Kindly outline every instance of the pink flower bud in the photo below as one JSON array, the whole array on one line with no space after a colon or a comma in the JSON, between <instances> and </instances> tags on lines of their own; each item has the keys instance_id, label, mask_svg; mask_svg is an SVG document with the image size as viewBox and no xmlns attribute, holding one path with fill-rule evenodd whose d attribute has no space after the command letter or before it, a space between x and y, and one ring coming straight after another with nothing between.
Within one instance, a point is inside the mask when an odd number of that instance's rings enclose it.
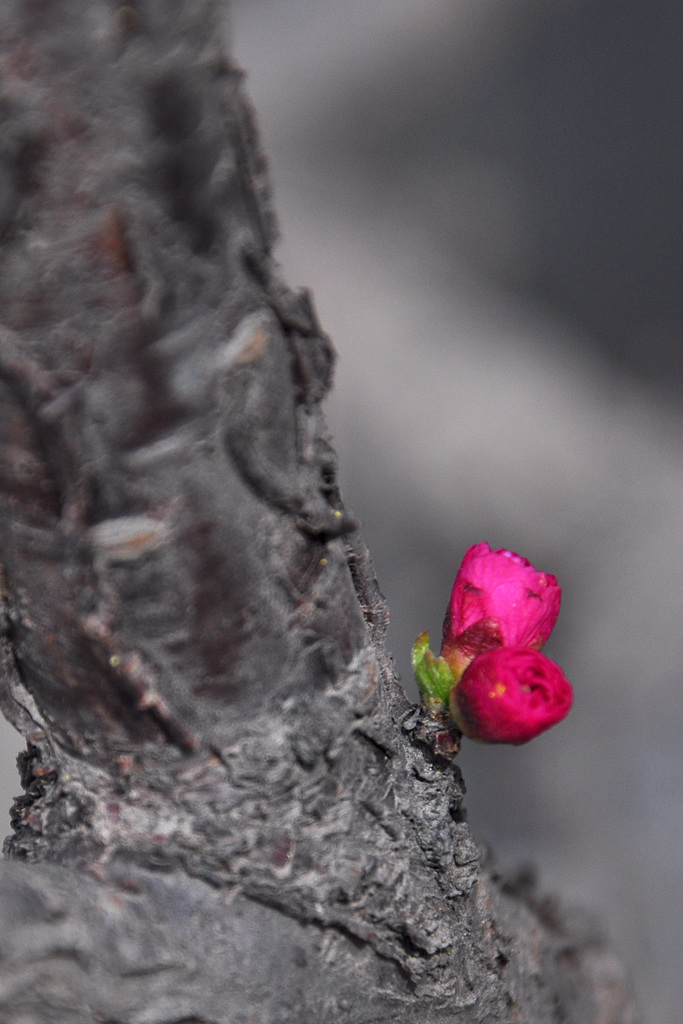
<instances>
[{"instance_id":1,"label":"pink flower bud","mask_svg":"<svg viewBox=\"0 0 683 1024\"><path fill-rule=\"evenodd\" d=\"M501 646L525 646L540 649L550 635L559 614L561 591L555 576L537 571L527 559L505 549L494 551L484 542L469 548L457 573L443 629L443 640L441 652L457 679L475 656Z\"/></svg>"},{"instance_id":2,"label":"pink flower bud","mask_svg":"<svg viewBox=\"0 0 683 1024\"><path fill-rule=\"evenodd\" d=\"M516 744L525 743L565 718L573 703L573 689L559 667L545 655L530 647L516 646L495 648L474 658L457 684L452 689L449 703L452 716L464 734L478 741Z\"/></svg>"}]
</instances>

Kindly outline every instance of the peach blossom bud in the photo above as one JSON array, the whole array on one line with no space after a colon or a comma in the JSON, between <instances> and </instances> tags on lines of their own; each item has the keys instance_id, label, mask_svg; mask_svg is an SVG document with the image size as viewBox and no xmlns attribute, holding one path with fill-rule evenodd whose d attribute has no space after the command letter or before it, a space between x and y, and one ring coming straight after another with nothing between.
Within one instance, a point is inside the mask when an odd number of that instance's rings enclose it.
<instances>
[{"instance_id":1,"label":"peach blossom bud","mask_svg":"<svg viewBox=\"0 0 683 1024\"><path fill-rule=\"evenodd\" d=\"M451 691L449 705L452 716L463 733L473 739L485 742L517 744L525 743L565 718L572 706L574 692L559 666L537 650L527 646L496 647L475 657Z\"/></svg>"}]
</instances>

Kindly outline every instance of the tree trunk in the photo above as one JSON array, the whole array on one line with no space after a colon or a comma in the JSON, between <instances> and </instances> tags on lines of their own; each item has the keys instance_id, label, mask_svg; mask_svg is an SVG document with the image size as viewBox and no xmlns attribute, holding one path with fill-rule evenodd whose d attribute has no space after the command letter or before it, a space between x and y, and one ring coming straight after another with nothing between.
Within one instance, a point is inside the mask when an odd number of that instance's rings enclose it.
<instances>
[{"instance_id":1,"label":"tree trunk","mask_svg":"<svg viewBox=\"0 0 683 1024\"><path fill-rule=\"evenodd\" d=\"M330 385L334 355L306 293L289 291L270 255L276 235L264 162L240 79L225 50L223 0L5 0L0 13L1 106L0 192L0 541L3 569L2 710L28 741L20 766L25 795L16 803L0 875L0 1019L8 1024L308 1022L630 1022L636 1019L623 972L591 925L539 898L529 880L503 881L478 852L464 819L457 733L440 732L410 705L395 678L384 644L386 610L356 525L342 500L320 403Z\"/></svg>"}]
</instances>

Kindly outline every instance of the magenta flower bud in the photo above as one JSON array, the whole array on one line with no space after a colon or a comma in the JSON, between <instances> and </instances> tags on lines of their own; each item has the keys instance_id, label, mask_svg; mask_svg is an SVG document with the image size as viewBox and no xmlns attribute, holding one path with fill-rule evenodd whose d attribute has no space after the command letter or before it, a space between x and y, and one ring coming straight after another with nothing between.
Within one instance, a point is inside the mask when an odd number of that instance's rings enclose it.
<instances>
[{"instance_id":1,"label":"magenta flower bud","mask_svg":"<svg viewBox=\"0 0 683 1024\"><path fill-rule=\"evenodd\" d=\"M505 549L493 551L486 542L468 548L457 574L444 624L441 656L446 659L457 681L474 657L500 646L524 646L539 650L548 638L556 622L560 610L561 590L555 576L537 571L527 559Z\"/></svg>"},{"instance_id":2,"label":"magenta flower bud","mask_svg":"<svg viewBox=\"0 0 683 1024\"><path fill-rule=\"evenodd\" d=\"M572 688L559 666L537 650L523 646L494 648L474 658L451 692L449 703L451 714L461 731L472 739L490 743L523 744L567 717L573 702Z\"/></svg>"}]
</instances>

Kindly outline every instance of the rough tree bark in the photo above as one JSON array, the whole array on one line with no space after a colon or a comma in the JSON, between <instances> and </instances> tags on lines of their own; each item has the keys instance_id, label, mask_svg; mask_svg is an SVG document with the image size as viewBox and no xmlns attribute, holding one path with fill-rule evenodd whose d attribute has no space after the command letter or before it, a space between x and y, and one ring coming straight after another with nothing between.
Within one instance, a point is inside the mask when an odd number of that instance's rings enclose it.
<instances>
[{"instance_id":1,"label":"rough tree bark","mask_svg":"<svg viewBox=\"0 0 683 1024\"><path fill-rule=\"evenodd\" d=\"M17 801L0 877L0 1019L8 1024L409 1021L626 1023L635 1016L619 963L583 919L562 914L524 881L504 882L479 854L464 818L457 735L435 732L403 695L384 647L385 607L355 523L341 500L320 402L330 385L334 354L306 294L286 288L270 255L276 237L265 169L240 74L225 52L223 0L5 0L0 11L0 230L0 542L3 567L2 696L4 712L28 740L20 766L25 795Z\"/></svg>"}]
</instances>

